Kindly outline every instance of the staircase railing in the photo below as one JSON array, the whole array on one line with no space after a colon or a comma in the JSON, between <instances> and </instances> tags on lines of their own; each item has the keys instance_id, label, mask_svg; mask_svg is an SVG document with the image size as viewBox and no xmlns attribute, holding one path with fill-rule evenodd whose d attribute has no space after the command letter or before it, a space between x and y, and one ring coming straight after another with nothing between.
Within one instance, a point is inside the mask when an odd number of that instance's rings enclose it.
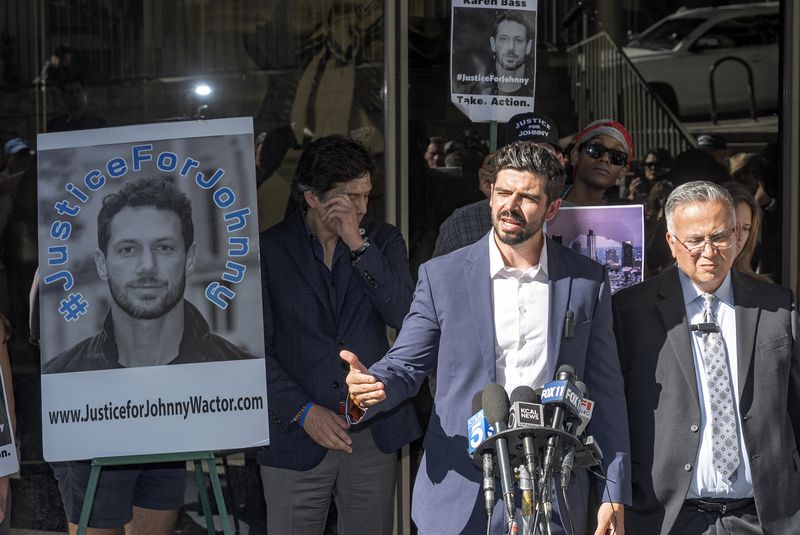
<instances>
[{"instance_id":1,"label":"staircase railing","mask_svg":"<svg viewBox=\"0 0 800 535\"><path fill-rule=\"evenodd\" d=\"M675 155L695 145L694 137L684 128L680 121L657 94L653 92L629 59L607 33L602 32L567 49L572 87L572 96L580 126L598 119L609 118L622 122L630 132L636 148L637 157L652 147L663 147Z\"/></svg>"}]
</instances>

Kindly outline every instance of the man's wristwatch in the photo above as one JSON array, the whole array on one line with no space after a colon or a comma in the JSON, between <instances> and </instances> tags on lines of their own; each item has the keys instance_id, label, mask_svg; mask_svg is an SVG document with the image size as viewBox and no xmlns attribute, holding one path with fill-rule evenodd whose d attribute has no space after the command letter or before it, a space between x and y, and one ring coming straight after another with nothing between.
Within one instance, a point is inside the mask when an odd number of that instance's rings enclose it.
<instances>
[{"instance_id":1,"label":"man's wristwatch","mask_svg":"<svg viewBox=\"0 0 800 535\"><path fill-rule=\"evenodd\" d=\"M365 252L370 245L369 237L366 237L363 242L357 249L350 251L350 255L351 261L356 262Z\"/></svg>"}]
</instances>

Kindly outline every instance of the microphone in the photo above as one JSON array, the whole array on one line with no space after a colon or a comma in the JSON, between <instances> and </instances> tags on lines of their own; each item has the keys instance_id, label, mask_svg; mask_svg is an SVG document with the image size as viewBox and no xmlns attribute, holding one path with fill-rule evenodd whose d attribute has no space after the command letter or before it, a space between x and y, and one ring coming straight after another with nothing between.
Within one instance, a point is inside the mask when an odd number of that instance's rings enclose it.
<instances>
[{"instance_id":1,"label":"microphone","mask_svg":"<svg viewBox=\"0 0 800 535\"><path fill-rule=\"evenodd\" d=\"M472 416L467 420L468 452L471 457L477 450L479 446L489 438L494 435L494 430L487 420L481 407L482 401L482 391L478 391L475 395L472 402Z\"/></svg>"},{"instance_id":2,"label":"microphone","mask_svg":"<svg viewBox=\"0 0 800 535\"><path fill-rule=\"evenodd\" d=\"M532 388L525 385L520 385L513 390L510 397L511 407L509 419L509 428L520 430L520 434L523 438L523 446L526 470L529 476L535 481L538 463L534 440L536 433L535 429L545 425L544 420L544 407L538 403L538 398Z\"/></svg>"},{"instance_id":3,"label":"microphone","mask_svg":"<svg viewBox=\"0 0 800 535\"><path fill-rule=\"evenodd\" d=\"M530 533L530 527L531 517L533 513L534 480L532 476L528 471L524 463L519 465L518 469L519 479L519 486L521 494L521 515L523 522L523 533Z\"/></svg>"},{"instance_id":4,"label":"microphone","mask_svg":"<svg viewBox=\"0 0 800 535\"><path fill-rule=\"evenodd\" d=\"M587 468L598 465L602 462L603 457L603 453L593 436L588 436L583 439L581 448L575 453L575 463L579 466Z\"/></svg>"},{"instance_id":5,"label":"microphone","mask_svg":"<svg viewBox=\"0 0 800 535\"><path fill-rule=\"evenodd\" d=\"M520 385L513 390L510 396L511 408L509 418L509 427L518 431L523 443L524 461L518 466L519 486L521 497L521 514L523 522L523 533L532 533L531 527L534 499L536 492L535 486L538 476L538 457L535 442L536 430L541 428L544 424L544 407L538 403L538 397L534 392L532 388L526 385Z\"/></svg>"},{"instance_id":6,"label":"microphone","mask_svg":"<svg viewBox=\"0 0 800 535\"><path fill-rule=\"evenodd\" d=\"M493 435L494 431L485 418L483 409L481 408L482 400L482 391L478 391L474 396L472 402L472 410L473 414L468 421L468 449L470 456L474 453L477 447L489 437ZM495 501L494 464L491 451L484 451L481 456L482 458L482 487L487 515L490 519L492 517Z\"/></svg>"},{"instance_id":7,"label":"microphone","mask_svg":"<svg viewBox=\"0 0 800 535\"><path fill-rule=\"evenodd\" d=\"M561 486L565 491L568 486L575 459L575 449L572 444L568 444L565 448L565 453L563 457L560 475ZM583 419L581 416L581 410L583 406L582 402L585 398L584 397L588 392L588 387L581 381L575 381L575 385L581 394L581 403L579 403L578 419L577 422L573 421L567 423L564 429L576 436L579 434L578 430L583 423ZM591 419L591 412L588 418ZM586 423L588 424L588 419Z\"/></svg>"},{"instance_id":8,"label":"microphone","mask_svg":"<svg viewBox=\"0 0 800 535\"><path fill-rule=\"evenodd\" d=\"M539 402L539 397L533 389L526 385L520 385L513 390L510 397L509 428L527 428L545 425L544 416L544 408Z\"/></svg>"},{"instance_id":9,"label":"microphone","mask_svg":"<svg viewBox=\"0 0 800 535\"><path fill-rule=\"evenodd\" d=\"M581 401L579 414L580 422L575 434L579 436L584 433L585 430L591 420L594 408L594 401L588 398L590 394L585 384L579 381L576 381L576 385L578 385L582 392L584 397ZM580 384L585 387L581 389Z\"/></svg>"},{"instance_id":10,"label":"microphone","mask_svg":"<svg viewBox=\"0 0 800 535\"><path fill-rule=\"evenodd\" d=\"M690 325L690 331L697 331L703 334L718 332L720 331L719 327L714 323L707 323L699 323Z\"/></svg>"},{"instance_id":11,"label":"microphone","mask_svg":"<svg viewBox=\"0 0 800 535\"><path fill-rule=\"evenodd\" d=\"M564 338L572 338L574 335L574 324L575 326L574 317L574 313L572 310L568 310L565 315L564 330Z\"/></svg>"},{"instance_id":12,"label":"microphone","mask_svg":"<svg viewBox=\"0 0 800 535\"><path fill-rule=\"evenodd\" d=\"M571 417L577 417L579 410L582 395L574 384L575 378L575 368L569 365L562 365L558 370L554 381L544 385L541 397L542 404L554 406L550 428L557 430L564 430L565 411L569 411ZM554 433L548 438L542 470L542 486L541 490L545 504L546 518L549 523L550 500L550 483L552 475L553 465L559 444L559 435Z\"/></svg>"},{"instance_id":13,"label":"microphone","mask_svg":"<svg viewBox=\"0 0 800 535\"><path fill-rule=\"evenodd\" d=\"M492 383L486 386L482 395L482 405L487 419L498 434L507 429L506 423L509 415L509 400L505 390L501 385ZM516 519L516 505L509 454L507 438L500 437L495 439L495 449L499 471L504 503L510 526Z\"/></svg>"}]
</instances>

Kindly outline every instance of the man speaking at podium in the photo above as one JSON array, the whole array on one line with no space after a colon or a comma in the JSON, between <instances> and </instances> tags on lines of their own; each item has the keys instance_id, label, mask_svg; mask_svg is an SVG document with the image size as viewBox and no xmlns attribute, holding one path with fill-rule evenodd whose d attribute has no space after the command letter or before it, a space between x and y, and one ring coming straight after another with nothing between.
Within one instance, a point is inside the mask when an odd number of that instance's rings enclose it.
<instances>
[{"instance_id":1,"label":"man speaking at podium","mask_svg":"<svg viewBox=\"0 0 800 535\"><path fill-rule=\"evenodd\" d=\"M550 380L558 366L569 363L593 393L596 407L590 429L603 451L609 484L598 483L598 492L604 502L598 512L598 534L622 533L623 503L629 503L627 422L622 381L611 327L609 282L602 266L546 238L541 226L555 215L561 203L557 196L564 182L564 170L555 156L548 150L527 142L516 142L501 149L495 156L495 173L491 193L493 229L478 242L421 265L415 297L395 345L384 358L367 370L353 353L342 351L342 357L351 365L347 380L352 401L367 409L363 421L390 409L416 393L425 376L436 366L438 378L432 414L424 441L425 454L415 484L411 514L421 533L486 533L486 516L481 489L481 474L467 453L466 425L471 413L471 397L490 383L499 383L509 391L522 384L537 387ZM579 470L568 492L575 534L585 533L588 522L589 477L585 470ZM492 533L503 533L503 505L499 500L492 518ZM569 524L554 513L554 524ZM359 419L358 408L351 405L351 416ZM552 533L564 533L562 525L556 525Z\"/></svg>"}]
</instances>

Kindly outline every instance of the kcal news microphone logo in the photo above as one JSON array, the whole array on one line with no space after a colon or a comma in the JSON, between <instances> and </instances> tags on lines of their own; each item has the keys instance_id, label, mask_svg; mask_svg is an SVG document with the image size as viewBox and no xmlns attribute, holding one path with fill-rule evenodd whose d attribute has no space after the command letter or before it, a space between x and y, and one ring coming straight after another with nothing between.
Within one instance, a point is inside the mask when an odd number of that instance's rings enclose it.
<instances>
[{"instance_id":1,"label":"kcal news microphone logo","mask_svg":"<svg viewBox=\"0 0 800 535\"><path fill-rule=\"evenodd\" d=\"M514 428L521 427L544 426L544 408L541 404L526 402L515 402L511 408L509 418L509 427Z\"/></svg>"},{"instance_id":2,"label":"kcal news microphone logo","mask_svg":"<svg viewBox=\"0 0 800 535\"><path fill-rule=\"evenodd\" d=\"M571 382L564 380L550 382L546 384L542 391L541 398L541 403L546 404L560 402L566 403L572 408L574 413L578 414L580 410L581 401L583 397L579 390Z\"/></svg>"},{"instance_id":3,"label":"kcal news microphone logo","mask_svg":"<svg viewBox=\"0 0 800 535\"><path fill-rule=\"evenodd\" d=\"M489 424L484 415L484 411L482 409L469 418L468 423L468 452L470 455L474 453L479 445L485 441L485 440L494 435L494 428Z\"/></svg>"}]
</instances>

